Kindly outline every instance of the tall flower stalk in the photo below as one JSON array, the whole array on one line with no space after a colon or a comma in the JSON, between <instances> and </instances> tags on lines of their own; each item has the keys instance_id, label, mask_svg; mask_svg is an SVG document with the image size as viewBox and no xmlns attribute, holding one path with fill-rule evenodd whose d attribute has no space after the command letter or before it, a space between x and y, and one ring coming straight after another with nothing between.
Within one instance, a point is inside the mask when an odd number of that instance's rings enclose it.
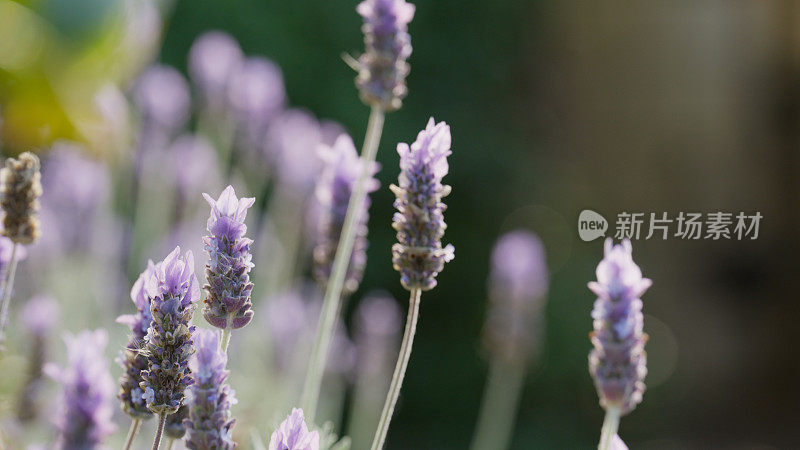
<instances>
[{"instance_id":1,"label":"tall flower stalk","mask_svg":"<svg viewBox=\"0 0 800 450\"><path fill-rule=\"evenodd\" d=\"M154 266L152 276L145 281L145 290L150 300L152 319L146 338L145 350L148 361L148 369L141 372L142 380L140 384L148 408L159 417L158 426L153 449L158 450L167 416L176 412L185 400L185 388L192 384L188 362L194 351L192 344L192 336L195 327L189 324L200 294L199 286L194 271L194 260L191 252L186 252L185 256L180 256L180 250L178 246L161 262Z\"/></svg>"},{"instance_id":2,"label":"tall flower stalk","mask_svg":"<svg viewBox=\"0 0 800 450\"><path fill-rule=\"evenodd\" d=\"M9 304L14 283L20 245L28 245L34 243L39 237L41 233L38 212L40 207L39 198L42 194L41 177L40 171L41 167L38 157L32 153L26 152L20 155L18 159L8 158L0 172L0 206L4 212L3 221L2 235L8 237L13 243L7 271L4 278L2 288L2 300L0 300L0 344L4 343L5 337L4 331L8 318Z\"/></svg>"},{"instance_id":3,"label":"tall flower stalk","mask_svg":"<svg viewBox=\"0 0 800 450\"><path fill-rule=\"evenodd\" d=\"M203 194L212 209L207 225L210 235L204 238L204 244L209 257L206 267L207 283L204 287L208 295L204 302L203 317L212 325L223 330L220 344L224 352L227 351L231 330L245 327L253 318L251 295L253 285L250 281L249 272L253 268L252 257L249 250L252 240L243 236L248 231L244 221L248 210L255 202L255 198L237 198L233 186L228 186L216 201L207 194Z\"/></svg>"},{"instance_id":4,"label":"tall flower stalk","mask_svg":"<svg viewBox=\"0 0 800 450\"><path fill-rule=\"evenodd\" d=\"M422 292L436 287L436 277L443 268L445 263L453 259L454 251L452 244L443 248L441 242L446 226L443 215L446 206L441 199L450 193L450 187L441 183L442 179L449 171L447 156L451 154L451 139L449 126L443 122L436 124L432 117L424 130L420 132L415 142L410 146L404 143L398 144L401 170L397 184L390 187L396 196L393 227L397 232L398 243L392 245L393 267L400 272L402 286L410 291L410 304L399 355L372 445L372 450L378 450L383 447L391 419L400 391L411 352L419 314L419 306Z\"/></svg>"},{"instance_id":5,"label":"tall flower stalk","mask_svg":"<svg viewBox=\"0 0 800 450\"><path fill-rule=\"evenodd\" d=\"M357 6L357 11L364 19L363 31L366 50L357 63L359 73L355 82L363 102L371 108L365 139L361 154L363 165L360 175L353 187L326 290L323 307L304 385L301 404L312 422L316 411L324 368L340 307L341 297L367 190L367 180L376 157L386 112L398 109L406 93L405 78L409 70L407 60L411 53L410 37L406 29L414 14L414 6L402 0L365 0Z\"/></svg>"},{"instance_id":6,"label":"tall flower stalk","mask_svg":"<svg viewBox=\"0 0 800 450\"><path fill-rule=\"evenodd\" d=\"M597 296L592 313L594 331L589 335L594 348L589 353L589 369L596 386L601 405L606 411L598 449L603 450L614 448L620 417L630 412L641 402L645 387L644 380L647 372L644 346L648 336L643 331L643 320L641 295L651 286L652 280L643 277L640 268L632 260L632 247L630 241L626 240L616 246L611 239L606 239L604 247L604 257L596 269L597 281L589 283L589 287Z\"/></svg>"},{"instance_id":7,"label":"tall flower stalk","mask_svg":"<svg viewBox=\"0 0 800 450\"><path fill-rule=\"evenodd\" d=\"M507 449L513 431L522 388L529 365L538 352L543 333L544 321L542 316L548 279L544 248L538 237L529 231L515 230L500 237L492 252L489 285L489 308L483 335L490 366L488 377L472 447L473 450Z\"/></svg>"}]
</instances>

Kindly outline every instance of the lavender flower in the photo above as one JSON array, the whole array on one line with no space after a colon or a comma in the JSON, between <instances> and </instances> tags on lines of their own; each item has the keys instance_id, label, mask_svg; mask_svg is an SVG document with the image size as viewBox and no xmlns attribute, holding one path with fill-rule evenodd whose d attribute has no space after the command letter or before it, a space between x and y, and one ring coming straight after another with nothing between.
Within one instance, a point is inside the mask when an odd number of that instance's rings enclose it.
<instances>
[{"instance_id":1,"label":"lavender flower","mask_svg":"<svg viewBox=\"0 0 800 450\"><path fill-rule=\"evenodd\" d=\"M294 408L291 413L272 434L269 445L269 450L319 450L320 446L320 439L317 431L309 432L301 409Z\"/></svg>"},{"instance_id":2,"label":"lavender flower","mask_svg":"<svg viewBox=\"0 0 800 450\"><path fill-rule=\"evenodd\" d=\"M235 422L231 417L230 409L231 405L236 403L233 392L225 382L229 372L226 368L227 360L226 354L220 349L218 333L207 330L199 330L195 336L197 352L190 362L194 383L190 389L192 400L186 425L188 430L186 446L194 450L219 449L231 449L236 445L232 438L231 432Z\"/></svg>"},{"instance_id":3,"label":"lavender flower","mask_svg":"<svg viewBox=\"0 0 800 450\"><path fill-rule=\"evenodd\" d=\"M20 321L29 341L29 361L25 383L19 398L17 413L18 419L23 422L29 422L36 418L39 412L38 397L41 390L43 367L47 357L48 338L52 329L58 320L59 313L57 304L54 299L44 296L37 296L28 301L22 310L20 316Z\"/></svg>"},{"instance_id":4,"label":"lavender flower","mask_svg":"<svg viewBox=\"0 0 800 450\"><path fill-rule=\"evenodd\" d=\"M597 296L592 313L594 330L591 334L591 341L594 347L589 355L589 368L595 382L601 404L605 409L616 408L621 415L630 412L642 399L642 395L645 388L643 381L647 371L644 347L647 337L643 332L642 302L639 297L653 284L651 280L643 277L640 269L632 260L632 247L630 241L626 240L615 246L610 238L605 243L603 260L599 264L596 271L597 282L590 282L589 287Z\"/></svg>"},{"instance_id":5,"label":"lavender flower","mask_svg":"<svg viewBox=\"0 0 800 450\"><path fill-rule=\"evenodd\" d=\"M175 201L172 220L174 225L179 223L188 212L188 200L196 195L196 192L211 189L218 189L221 184L221 176L218 165L218 153L205 137L189 134L185 134L176 139L168 149L168 171L165 175L175 181Z\"/></svg>"},{"instance_id":6,"label":"lavender flower","mask_svg":"<svg viewBox=\"0 0 800 450\"><path fill-rule=\"evenodd\" d=\"M410 56L412 49L407 27L415 12L415 7L404 0L365 0L357 6L357 11L364 19L363 31L366 51L359 59L360 70L355 82L360 91L362 101L369 105L379 106L385 111L397 110L408 91L404 81L410 70L406 59Z\"/></svg>"},{"instance_id":7,"label":"lavender flower","mask_svg":"<svg viewBox=\"0 0 800 450\"><path fill-rule=\"evenodd\" d=\"M184 402L174 414L167 416L164 429L164 434L168 437L174 439L182 439L187 431L185 424L185 420L188 418L189 408L186 404L186 399Z\"/></svg>"},{"instance_id":8,"label":"lavender flower","mask_svg":"<svg viewBox=\"0 0 800 450\"><path fill-rule=\"evenodd\" d=\"M386 293L372 293L364 298L359 304L355 312L354 322L356 343L358 350L358 364L359 374L368 380L373 380L390 370L394 353L393 349L397 344L402 326L402 320L400 308L395 300Z\"/></svg>"},{"instance_id":9,"label":"lavender flower","mask_svg":"<svg viewBox=\"0 0 800 450\"><path fill-rule=\"evenodd\" d=\"M145 288L145 283L154 276L155 266L152 261L148 261L148 265L144 272L138 277L131 290L130 296L137 310L134 314L120 316L116 322L130 326L131 333L128 343L118 356L117 361L124 371L119 381L120 385L118 396L123 410L134 419L147 419L153 416L143 397L144 392L140 386L143 380L142 372L148 369L148 359L143 350L146 336L152 320L151 303Z\"/></svg>"},{"instance_id":10,"label":"lavender flower","mask_svg":"<svg viewBox=\"0 0 800 450\"><path fill-rule=\"evenodd\" d=\"M242 63L243 55L238 43L229 35L220 31L209 31L198 37L192 45L189 54L189 73L194 84L198 87L207 107L216 112L222 111L226 104L226 92L233 74L238 71Z\"/></svg>"},{"instance_id":11,"label":"lavender flower","mask_svg":"<svg viewBox=\"0 0 800 450\"><path fill-rule=\"evenodd\" d=\"M30 244L36 241L40 235L40 224L37 214L39 210L39 198L42 194L42 187L40 181L40 162L37 156L29 152L23 152L17 159L9 158L5 161L5 167L0 170L0 205L5 214L3 218L3 227L0 233L15 243Z\"/></svg>"},{"instance_id":12,"label":"lavender flower","mask_svg":"<svg viewBox=\"0 0 800 450\"><path fill-rule=\"evenodd\" d=\"M64 450L76 450L101 449L106 438L114 432L115 428L112 421L113 411L112 405L114 386L106 361L103 356L107 341L107 336L104 330L91 331L85 330L74 336L67 336L65 340L67 345L67 365L63 369L50 364L46 368L46 373L62 385L62 406L55 423L59 434L56 448Z\"/></svg>"},{"instance_id":13,"label":"lavender flower","mask_svg":"<svg viewBox=\"0 0 800 450\"><path fill-rule=\"evenodd\" d=\"M184 257L180 257L180 248L176 247L164 260L153 267L153 275L144 280L145 294L150 297L152 320L145 339L146 343L145 350L148 361L148 369L141 372L142 380L140 386L144 392L144 398L149 409L156 414L168 415L176 412L184 400L184 389L192 383L192 379L189 375L188 361L194 350L192 346L192 337L195 327L189 325L196 303L200 296L199 286L194 271L194 260L191 252L186 252Z\"/></svg>"},{"instance_id":14,"label":"lavender flower","mask_svg":"<svg viewBox=\"0 0 800 450\"><path fill-rule=\"evenodd\" d=\"M542 243L535 234L522 230L516 230L502 236L495 245L491 259L491 271L489 281L489 297L490 303L484 335L485 344L493 355L510 364L523 364L535 351L543 330L541 311L544 306L544 298L548 285L548 277L544 249Z\"/></svg>"},{"instance_id":15,"label":"lavender flower","mask_svg":"<svg viewBox=\"0 0 800 450\"><path fill-rule=\"evenodd\" d=\"M249 249L253 241L243 236L248 228L244 223L247 211L254 203L254 198L237 198L233 186L228 186L216 200L204 193L204 197L213 208L207 223L207 229L211 235L204 237L205 248L209 255L209 260L206 266L206 275L208 282L204 287L208 294L203 312L204 317L213 326L224 329L235 329L242 328L250 322L253 315L251 297L253 286L249 278L249 273L253 266Z\"/></svg>"},{"instance_id":16,"label":"lavender flower","mask_svg":"<svg viewBox=\"0 0 800 450\"><path fill-rule=\"evenodd\" d=\"M319 219L317 244L314 250L314 276L323 288L330 278L333 262L344 224L350 198L355 184L360 176L363 164L359 157L352 140L348 135L344 134L339 136L332 147L322 147L321 152L325 167L317 185L316 196L321 208L321 213ZM357 290L363 276L366 260L369 198L365 196L356 230L354 244L341 295L348 296ZM366 182L367 192L374 192L380 184L371 176ZM372 163L369 169L370 175L374 175L378 170L378 163Z\"/></svg>"},{"instance_id":17,"label":"lavender flower","mask_svg":"<svg viewBox=\"0 0 800 450\"><path fill-rule=\"evenodd\" d=\"M398 243L392 245L393 267L401 273L401 282L406 289L430 290L437 285L435 278L443 268L445 263L453 259L454 251L452 244L442 248L441 242L446 226L442 215L446 205L440 200L450 192L450 186L440 184L442 179L448 172L449 168L446 157L452 153L450 149L451 139L449 126L443 122L436 124L432 117L428 123L426 129L420 132L415 142L410 146L404 143L398 144L401 172L398 179L398 185L392 185L391 189L397 197L394 204L398 211L393 216L393 227L397 232Z\"/></svg>"},{"instance_id":18,"label":"lavender flower","mask_svg":"<svg viewBox=\"0 0 800 450\"><path fill-rule=\"evenodd\" d=\"M303 198L312 191L322 168L322 162L317 153L322 138L320 124L314 116L305 110L297 109L289 109L276 118L268 128L265 138L265 146L266 156L270 164L274 167L281 187L289 193L293 193L298 197Z\"/></svg>"},{"instance_id":19,"label":"lavender flower","mask_svg":"<svg viewBox=\"0 0 800 450\"><path fill-rule=\"evenodd\" d=\"M187 82L181 74L173 68L161 65L155 65L147 70L138 80L134 93L134 101L147 128L152 127L170 134L184 125L189 116L190 96Z\"/></svg>"},{"instance_id":20,"label":"lavender flower","mask_svg":"<svg viewBox=\"0 0 800 450\"><path fill-rule=\"evenodd\" d=\"M229 99L231 107L247 142L251 144L261 143L268 123L280 113L284 106L286 99L283 76L279 67L269 59L255 57L246 59L239 70L232 74L232 78L229 88Z\"/></svg>"}]
</instances>

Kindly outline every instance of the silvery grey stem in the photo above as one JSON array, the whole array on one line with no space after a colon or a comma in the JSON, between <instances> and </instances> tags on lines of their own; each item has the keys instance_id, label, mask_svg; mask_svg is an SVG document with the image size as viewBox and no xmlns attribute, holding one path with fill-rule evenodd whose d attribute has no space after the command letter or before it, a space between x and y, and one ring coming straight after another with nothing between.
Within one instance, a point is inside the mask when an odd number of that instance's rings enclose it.
<instances>
[{"instance_id":1,"label":"silvery grey stem","mask_svg":"<svg viewBox=\"0 0 800 450\"><path fill-rule=\"evenodd\" d=\"M378 106L372 106L361 156L363 162L361 172L350 197L343 227L333 264L331 276L328 282L313 348L304 386L301 404L309 423L313 423L321 387L322 379L341 299L342 288L353 249L357 225L366 193L366 181L369 176L369 168L375 160L384 122L384 111Z\"/></svg>"},{"instance_id":2,"label":"silvery grey stem","mask_svg":"<svg viewBox=\"0 0 800 450\"><path fill-rule=\"evenodd\" d=\"M17 263L17 249L19 244L15 242L12 247L12 252L7 275L3 286L2 299L2 303L0 306L0 346L5 342L5 329L8 318L8 313L11 294L14 282Z\"/></svg>"},{"instance_id":3,"label":"silvery grey stem","mask_svg":"<svg viewBox=\"0 0 800 450\"><path fill-rule=\"evenodd\" d=\"M158 450L160 445L161 440L166 419L167 415L163 413L159 414L158 425L152 450Z\"/></svg>"},{"instance_id":4,"label":"silvery grey stem","mask_svg":"<svg viewBox=\"0 0 800 450\"><path fill-rule=\"evenodd\" d=\"M602 428L600 441L598 446L598 450L609 450L611 447L611 443L617 434L620 417L620 409L612 406L607 409Z\"/></svg>"},{"instance_id":5,"label":"silvery grey stem","mask_svg":"<svg viewBox=\"0 0 800 450\"><path fill-rule=\"evenodd\" d=\"M490 365L486 388L471 449L476 450L495 450L508 448L514 427L521 392L525 376L525 371L521 364L510 364L503 361L499 358L495 358Z\"/></svg>"},{"instance_id":6,"label":"silvery grey stem","mask_svg":"<svg viewBox=\"0 0 800 450\"><path fill-rule=\"evenodd\" d=\"M416 329L419 313L419 305L422 291L418 288L411 289L408 315L403 338L398 358L387 396L371 448L373 450L378 450L382 449L385 441L395 406L398 399L406 369L409 361Z\"/></svg>"},{"instance_id":7,"label":"silvery grey stem","mask_svg":"<svg viewBox=\"0 0 800 450\"><path fill-rule=\"evenodd\" d=\"M138 431L141 423L141 419L135 418L132 422L126 439L126 443L123 450L130 450L133 442Z\"/></svg>"}]
</instances>

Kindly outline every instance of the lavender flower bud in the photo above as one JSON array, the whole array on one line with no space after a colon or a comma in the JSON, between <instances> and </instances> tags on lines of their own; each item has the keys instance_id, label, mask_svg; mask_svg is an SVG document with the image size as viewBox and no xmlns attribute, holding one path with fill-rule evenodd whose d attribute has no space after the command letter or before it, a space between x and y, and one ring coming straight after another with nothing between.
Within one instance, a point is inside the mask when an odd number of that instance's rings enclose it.
<instances>
[{"instance_id":1,"label":"lavender flower bud","mask_svg":"<svg viewBox=\"0 0 800 450\"><path fill-rule=\"evenodd\" d=\"M186 433L185 419L188 419L189 407L184 403L175 413L168 416L165 423L164 434L168 437L174 439L182 439Z\"/></svg>"},{"instance_id":2,"label":"lavender flower bud","mask_svg":"<svg viewBox=\"0 0 800 450\"><path fill-rule=\"evenodd\" d=\"M131 290L130 296L137 309L135 314L119 316L117 322L130 326L131 333L128 343L118 356L117 361L124 371L119 381L120 385L118 396L123 410L133 418L146 419L152 417L152 413L148 407L143 397L144 392L140 386L143 380L142 374L148 367L148 358L144 352L145 338L152 320L149 297L145 290L145 283L154 275L155 265L149 260L147 269L138 277Z\"/></svg>"},{"instance_id":3,"label":"lavender flower bud","mask_svg":"<svg viewBox=\"0 0 800 450\"><path fill-rule=\"evenodd\" d=\"M195 307L195 303L200 297L199 285L194 272L194 262L192 253L187 251L183 259L180 255L180 248L176 247L164 260L153 267L153 274L144 281L145 291L151 302L152 320L145 339L146 343L145 350L148 362L147 370L141 371L142 381L140 386L144 392L144 398L149 409L156 414L174 414L184 401L184 389L192 383L188 363L193 352L192 337L195 327L189 325Z\"/></svg>"},{"instance_id":4,"label":"lavender flower bud","mask_svg":"<svg viewBox=\"0 0 800 450\"><path fill-rule=\"evenodd\" d=\"M4 168L0 169L0 206L4 212L2 234L16 243L29 245L40 237L40 224L37 214L39 210L39 198L42 192L39 157L29 152L25 152L19 155L18 159L10 158L6 160Z\"/></svg>"},{"instance_id":5,"label":"lavender flower bud","mask_svg":"<svg viewBox=\"0 0 800 450\"><path fill-rule=\"evenodd\" d=\"M317 244L314 250L314 276L321 286L325 286L330 278L333 262L344 224L350 198L355 184L360 176L363 165L351 138L345 134L341 134L332 147L322 146L321 155L325 165L316 189L316 197L321 208L318 226ZM357 290L362 279L366 263L369 197L365 196L359 221L356 225L355 240L342 291L342 295L348 296ZM373 176L378 170L378 165L374 162L369 169L370 177L366 182L367 192L374 192L380 184Z\"/></svg>"},{"instance_id":6,"label":"lavender flower bud","mask_svg":"<svg viewBox=\"0 0 800 450\"><path fill-rule=\"evenodd\" d=\"M234 73L238 71L242 63L243 55L239 44L229 35L220 31L209 31L198 37L192 45L189 54L189 73L194 84L198 87L207 107L214 111L220 111L226 106L226 92L230 81Z\"/></svg>"},{"instance_id":7,"label":"lavender flower bud","mask_svg":"<svg viewBox=\"0 0 800 450\"><path fill-rule=\"evenodd\" d=\"M74 450L101 449L105 439L116 430L112 422L113 410L112 406L114 386L109 370L107 362L103 356L107 342L107 335L104 330L91 331L85 330L74 336L67 336L65 340L67 345L67 366L61 369L49 363L45 369L47 374L59 382L62 388L62 406L55 423L59 434L56 448L64 450Z\"/></svg>"},{"instance_id":8,"label":"lavender flower bud","mask_svg":"<svg viewBox=\"0 0 800 450\"><path fill-rule=\"evenodd\" d=\"M360 69L356 81L363 103L379 106L386 112L398 109L407 93L405 78L410 70L406 59L410 56L412 49L407 27L415 12L415 7L404 0L365 0L357 6L357 11L364 19L363 31L366 51L359 59Z\"/></svg>"},{"instance_id":9,"label":"lavender flower bud","mask_svg":"<svg viewBox=\"0 0 800 450\"><path fill-rule=\"evenodd\" d=\"M43 369L47 356L48 339L51 331L58 320L59 313L57 303L50 297L41 296L30 299L21 312L20 321L29 341L30 346L26 380L18 401L17 416L21 422L28 422L34 420L39 413L38 397L41 390Z\"/></svg>"},{"instance_id":10,"label":"lavender flower bud","mask_svg":"<svg viewBox=\"0 0 800 450\"><path fill-rule=\"evenodd\" d=\"M452 244L442 248L441 242L446 226L442 215L446 205L440 200L450 192L450 186L440 184L442 179L448 172L447 156L452 153L450 149L451 139L449 126L443 122L436 124L432 117L428 123L426 129L420 132L415 142L410 146L404 143L398 144L401 172L398 179L398 185L392 185L391 189L397 197L394 204L398 211L393 216L393 227L397 232L398 243L392 245L393 267L401 273L401 283L408 290L416 289L429 290L437 285L435 278L443 268L445 263L451 261L455 255Z\"/></svg>"},{"instance_id":11,"label":"lavender flower bud","mask_svg":"<svg viewBox=\"0 0 800 450\"><path fill-rule=\"evenodd\" d=\"M620 409L620 414L629 413L641 400L645 387L643 381L646 374L646 353L643 349L648 336L643 331L642 301L640 297L652 284L651 280L643 277L640 269L632 260L632 247L630 241L624 240L620 245L614 245L610 238L605 241L604 257L596 269L597 282L590 282L588 286L597 296L592 313L594 330L589 337L594 347L589 355L589 368L597 389L601 405L605 408L615 407Z\"/></svg>"},{"instance_id":12,"label":"lavender flower bud","mask_svg":"<svg viewBox=\"0 0 800 450\"><path fill-rule=\"evenodd\" d=\"M244 223L247 211L254 203L254 198L237 198L233 186L228 186L216 201L206 193L202 194L213 209L206 225L210 235L204 238L205 248L209 255L206 270L207 283L204 287L208 294L203 311L204 318L213 326L224 329L229 328L237 329L246 326L251 320L253 315L251 297L253 285L250 281L249 273L253 266L249 250L252 240L243 236L248 229Z\"/></svg>"},{"instance_id":13,"label":"lavender flower bud","mask_svg":"<svg viewBox=\"0 0 800 450\"><path fill-rule=\"evenodd\" d=\"M320 446L320 440L318 431L309 432L304 419L304 415L301 409L294 408L291 413L272 434L269 445L269 450L319 450Z\"/></svg>"},{"instance_id":14,"label":"lavender flower bud","mask_svg":"<svg viewBox=\"0 0 800 450\"><path fill-rule=\"evenodd\" d=\"M190 97L188 85L182 74L173 68L161 65L155 65L147 70L138 81L134 93L134 101L140 112L143 122L156 127L170 134L182 127L188 118L190 105Z\"/></svg>"},{"instance_id":15,"label":"lavender flower bud","mask_svg":"<svg viewBox=\"0 0 800 450\"><path fill-rule=\"evenodd\" d=\"M543 330L542 310L544 306L544 299L548 286L548 279L544 248L540 240L535 234L522 230L517 230L506 234L499 239L492 252L489 285L489 309L484 334L484 342L490 353L510 364L523 364L536 352Z\"/></svg>"},{"instance_id":16,"label":"lavender flower bud","mask_svg":"<svg viewBox=\"0 0 800 450\"><path fill-rule=\"evenodd\" d=\"M231 449L236 446L231 433L236 420L231 418L230 407L236 403L233 392L225 382L229 373L226 369L227 356L219 347L219 337L217 332L206 330L199 330L194 337L197 352L190 362L194 383L190 389L192 400L186 425L188 432L186 444L189 449L197 450L220 449Z\"/></svg>"}]
</instances>

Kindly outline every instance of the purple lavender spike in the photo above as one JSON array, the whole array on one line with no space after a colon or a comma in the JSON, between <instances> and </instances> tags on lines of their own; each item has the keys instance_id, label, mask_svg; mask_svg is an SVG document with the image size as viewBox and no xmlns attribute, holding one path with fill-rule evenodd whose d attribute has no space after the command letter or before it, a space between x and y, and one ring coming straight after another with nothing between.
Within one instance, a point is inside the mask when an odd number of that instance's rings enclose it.
<instances>
[{"instance_id":1,"label":"purple lavender spike","mask_svg":"<svg viewBox=\"0 0 800 450\"><path fill-rule=\"evenodd\" d=\"M365 0L358 5L357 11L364 19L363 31L366 51L359 59L360 70L355 82L360 91L362 101L369 105L378 105L386 112L398 109L407 93L405 78L411 69L406 61L412 50L410 36L407 31L408 24L413 18L415 7L404 0Z\"/></svg>"},{"instance_id":2,"label":"purple lavender spike","mask_svg":"<svg viewBox=\"0 0 800 450\"><path fill-rule=\"evenodd\" d=\"M58 433L57 448L63 450L79 450L102 449L105 439L114 432L115 427L112 421L113 407L114 384L110 374L107 362L103 356L107 342L107 336L104 330L91 331L85 330L74 336L65 337L67 348L67 365L63 369L50 364L46 368L46 373L61 384L62 394L62 406L55 423Z\"/></svg>"},{"instance_id":3,"label":"purple lavender spike","mask_svg":"<svg viewBox=\"0 0 800 450\"><path fill-rule=\"evenodd\" d=\"M228 186L216 201L206 193L202 194L212 208L207 227L210 234L204 238L205 248L209 255L206 270L207 283L204 287L208 294L202 314L211 325L224 329L235 329L242 328L250 322L253 316L251 296L253 285L250 281L249 273L253 266L249 249L253 241L243 236L248 231L244 221L248 210L255 202L255 198L237 198L233 186Z\"/></svg>"},{"instance_id":4,"label":"purple lavender spike","mask_svg":"<svg viewBox=\"0 0 800 450\"><path fill-rule=\"evenodd\" d=\"M209 31L198 37L192 45L189 54L189 73L194 84L198 87L206 107L215 112L220 112L227 104L227 91L232 77L240 69L243 58L242 50L236 40L226 33L219 31Z\"/></svg>"},{"instance_id":5,"label":"purple lavender spike","mask_svg":"<svg viewBox=\"0 0 800 450\"><path fill-rule=\"evenodd\" d=\"M327 283L330 276L335 255L344 224L350 198L355 184L360 176L363 164L359 157L352 140L347 134L340 135L332 147L321 147L321 153L325 166L316 187L316 197L321 208L318 225L317 243L314 252L314 276L323 288ZM366 262L369 198L365 196L362 211L359 215L359 222L356 226L355 240L341 295L348 296L357 290L362 278ZM366 192L373 192L380 186L374 175L379 170L376 162L369 167L370 177L366 182Z\"/></svg>"},{"instance_id":6,"label":"purple lavender spike","mask_svg":"<svg viewBox=\"0 0 800 450\"><path fill-rule=\"evenodd\" d=\"M269 445L269 450L319 450L320 446L319 440L320 440L318 431L309 432L302 409L294 408L291 413L272 434Z\"/></svg>"},{"instance_id":7,"label":"purple lavender spike","mask_svg":"<svg viewBox=\"0 0 800 450\"><path fill-rule=\"evenodd\" d=\"M145 339L145 351L148 361L148 369L141 372L142 380L140 386L144 392L143 396L149 409L156 414L167 415L175 413L184 401L184 389L192 383L188 364L189 358L193 354L192 337L195 327L189 324L195 308L195 304L200 297L199 285L194 272L194 260L191 252L187 252L183 258L180 254L180 248L176 247L165 259L154 266L152 275L144 280L144 289L151 302L150 306L152 320Z\"/></svg>"},{"instance_id":8,"label":"purple lavender spike","mask_svg":"<svg viewBox=\"0 0 800 450\"><path fill-rule=\"evenodd\" d=\"M232 74L232 78L229 88L229 100L231 108L238 123L238 127L243 133L247 143L254 145L262 144L268 124L282 112L286 101L286 96L282 72L276 64L266 58L254 57L246 59L239 70Z\"/></svg>"},{"instance_id":9,"label":"purple lavender spike","mask_svg":"<svg viewBox=\"0 0 800 450\"><path fill-rule=\"evenodd\" d=\"M535 355L543 330L543 322L541 316L548 284L548 278L544 248L538 237L532 233L521 229L503 235L494 246L491 259L491 271L489 279L489 309L484 334L485 345L492 355L510 364L523 364Z\"/></svg>"},{"instance_id":10,"label":"purple lavender spike","mask_svg":"<svg viewBox=\"0 0 800 450\"><path fill-rule=\"evenodd\" d=\"M264 146L269 163L273 166L280 185L286 192L302 199L313 190L322 168L322 163L317 153L322 137L319 123L315 117L307 111L299 109L289 109L276 118L271 124L266 133Z\"/></svg>"},{"instance_id":11,"label":"purple lavender spike","mask_svg":"<svg viewBox=\"0 0 800 450\"><path fill-rule=\"evenodd\" d=\"M150 68L141 76L136 85L134 93L134 100L142 117L144 128L161 130L167 135L171 134L183 126L188 118L190 105L190 97L188 85L182 74L172 67L157 65Z\"/></svg>"},{"instance_id":12,"label":"purple lavender spike","mask_svg":"<svg viewBox=\"0 0 800 450\"><path fill-rule=\"evenodd\" d=\"M642 277L641 271L632 258L632 247L630 241L626 240L616 246L611 239L606 239L604 250L604 257L596 269L597 282L590 282L588 286L597 296L592 313L594 330L591 334L591 341L594 347L589 355L589 368L595 382L601 404L605 409L616 408L622 416L629 412L641 402L645 386L643 381L647 372L644 346L648 336L643 331L642 301L640 297L652 284L652 280Z\"/></svg>"},{"instance_id":13,"label":"purple lavender spike","mask_svg":"<svg viewBox=\"0 0 800 450\"><path fill-rule=\"evenodd\" d=\"M230 407L237 402L226 381L229 373L226 369L227 355L220 349L218 332L199 329L194 338L197 351L190 362L194 382L190 389L192 399L185 424L187 429L187 448L195 450L218 449L231 449L236 445L231 435L235 420L231 418Z\"/></svg>"},{"instance_id":14,"label":"purple lavender spike","mask_svg":"<svg viewBox=\"0 0 800 450\"><path fill-rule=\"evenodd\" d=\"M449 126L443 122L436 124L432 117L428 123L426 129L420 132L415 142L410 146L404 143L398 144L401 172L398 179L398 185L390 186L397 198L394 204L398 211L393 216L393 227L397 232L398 243L392 245L393 267L401 273L401 282L406 289L411 290L418 288L424 291L429 290L436 286L436 277L446 263L454 258L454 249L451 244L443 248L441 242L446 226L443 216L446 205L440 200L450 192L450 186L442 185L441 180L448 172L447 156L452 153L450 149L451 139Z\"/></svg>"}]
</instances>

